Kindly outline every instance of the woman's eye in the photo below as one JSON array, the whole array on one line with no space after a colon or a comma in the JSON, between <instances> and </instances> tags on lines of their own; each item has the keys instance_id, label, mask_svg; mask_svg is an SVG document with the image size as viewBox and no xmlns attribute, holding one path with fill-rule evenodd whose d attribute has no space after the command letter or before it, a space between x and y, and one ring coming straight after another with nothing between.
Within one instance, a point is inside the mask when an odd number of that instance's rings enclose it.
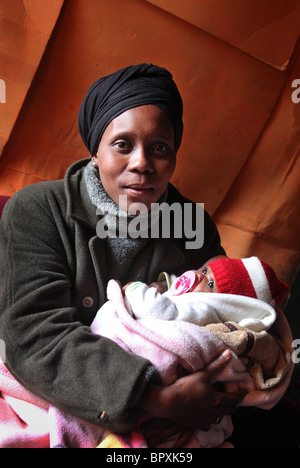
<instances>
[{"instance_id":1,"label":"woman's eye","mask_svg":"<svg viewBox=\"0 0 300 468\"><path fill-rule=\"evenodd\" d=\"M161 144L157 145L156 144L155 149L158 151L164 151L166 150L166 146Z\"/></svg>"},{"instance_id":2,"label":"woman's eye","mask_svg":"<svg viewBox=\"0 0 300 468\"><path fill-rule=\"evenodd\" d=\"M164 144L158 144L156 145L155 145L153 149L155 153L162 154L164 154L168 152L168 146Z\"/></svg>"},{"instance_id":3,"label":"woman's eye","mask_svg":"<svg viewBox=\"0 0 300 468\"><path fill-rule=\"evenodd\" d=\"M214 281L210 281L207 283L209 288L213 289L214 287Z\"/></svg>"},{"instance_id":4,"label":"woman's eye","mask_svg":"<svg viewBox=\"0 0 300 468\"><path fill-rule=\"evenodd\" d=\"M130 146L128 142L121 140L123 141L117 141L113 143L113 146L119 151L125 151L129 150Z\"/></svg>"}]
</instances>

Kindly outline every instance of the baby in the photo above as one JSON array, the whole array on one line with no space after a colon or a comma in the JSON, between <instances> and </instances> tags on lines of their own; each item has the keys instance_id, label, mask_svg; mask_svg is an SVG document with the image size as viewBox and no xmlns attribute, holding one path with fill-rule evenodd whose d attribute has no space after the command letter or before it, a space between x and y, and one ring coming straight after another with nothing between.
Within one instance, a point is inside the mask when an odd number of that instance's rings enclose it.
<instances>
[{"instance_id":1,"label":"baby","mask_svg":"<svg viewBox=\"0 0 300 468\"><path fill-rule=\"evenodd\" d=\"M181 376L196 371L212 360L223 346L232 351L230 365L215 380L226 391L242 390L248 392L242 403L244 406L271 407L278 402L286 388L291 368L289 352L285 344L266 331L275 323L277 315L274 307L279 305L287 291L287 286L278 279L273 269L257 257L236 260L225 257L218 257L207 263L198 270L188 271L176 279L165 273L160 276L167 283L166 291L162 292L162 282L149 286L141 282L133 282L123 287L123 295L120 284L112 279L108 284L108 300L99 311L91 327L92 331L113 340L128 351L148 358L157 370L162 383L168 385ZM187 447L209 447L218 446L231 434L232 428L231 418L227 415L215 422L208 432L194 431L185 443ZM187 434L184 431L171 440L161 440L160 447L174 447L173 443L180 444Z\"/></svg>"},{"instance_id":2,"label":"baby","mask_svg":"<svg viewBox=\"0 0 300 468\"><path fill-rule=\"evenodd\" d=\"M257 257L253 257L241 259L231 259L227 257L219 257L206 263L198 270L189 270L174 280L167 273L163 273L160 278L165 277L167 291L162 293L161 282L149 286L140 282L130 283L123 288L126 304L135 318L139 319L149 317L167 320L185 320L202 326L211 323L216 323L231 320L238 323L242 326L247 326L256 331L266 330L274 323L276 316L275 308L281 303L289 287L278 279L273 269L266 263ZM213 293L209 298L206 293ZM228 297L224 295L234 295L234 297ZM193 293L202 293L200 296ZM245 296L244 300L239 296Z\"/></svg>"}]
</instances>

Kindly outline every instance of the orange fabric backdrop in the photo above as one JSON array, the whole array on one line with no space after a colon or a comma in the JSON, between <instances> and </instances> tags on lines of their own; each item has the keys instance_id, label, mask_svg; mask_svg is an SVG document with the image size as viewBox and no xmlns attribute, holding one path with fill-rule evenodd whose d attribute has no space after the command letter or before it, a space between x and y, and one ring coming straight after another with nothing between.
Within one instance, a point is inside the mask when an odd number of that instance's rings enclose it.
<instances>
[{"instance_id":1,"label":"orange fabric backdrop","mask_svg":"<svg viewBox=\"0 0 300 468\"><path fill-rule=\"evenodd\" d=\"M300 10L298 0L226 1L190 0L69 0L0 0L0 78L6 82L7 102L0 105L0 193L10 195L25 185L35 182L63 177L66 168L74 161L88 155L77 131L77 110L88 86L101 76L124 66L141 62L151 62L166 67L172 72L183 97L185 132L176 170L172 181L184 194L202 203L217 222L225 248L230 256L259 255L274 266L282 279L291 283L300 262L299 215L300 170L299 157L300 105L292 102L292 81L300 78L300 56L297 44L300 28Z\"/></svg>"}]
</instances>

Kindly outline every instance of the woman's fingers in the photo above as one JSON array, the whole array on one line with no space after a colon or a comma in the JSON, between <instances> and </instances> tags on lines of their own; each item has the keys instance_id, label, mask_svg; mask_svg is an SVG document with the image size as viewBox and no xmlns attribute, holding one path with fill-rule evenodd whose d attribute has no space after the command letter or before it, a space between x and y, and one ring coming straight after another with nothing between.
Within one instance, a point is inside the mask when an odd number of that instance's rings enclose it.
<instances>
[{"instance_id":1,"label":"woman's fingers","mask_svg":"<svg viewBox=\"0 0 300 468\"><path fill-rule=\"evenodd\" d=\"M244 395L239 393L227 394L217 390L212 383L213 379L219 371L223 369L228 363L231 358L231 352L226 350L216 358L203 369L180 378L170 385L162 387L150 384L142 396L139 402L139 408L158 418L162 418L171 419L175 425L187 428L198 428L204 430L208 430L210 425L226 414L232 414L235 410Z\"/></svg>"},{"instance_id":2,"label":"woman's fingers","mask_svg":"<svg viewBox=\"0 0 300 468\"><path fill-rule=\"evenodd\" d=\"M220 402L220 414L218 415L232 414L236 409L238 405L242 400L247 392L226 393L224 393L218 392L221 393Z\"/></svg>"},{"instance_id":3,"label":"woman's fingers","mask_svg":"<svg viewBox=\"0 0 300 468\"><path fill-rule=\"evenodd\" d=\"M206 374L208 381L211 381L214 376L225 367L230 360L231 358L231 354L230 350L227 349L224 351L206 366L203 370Z\"/></svg>"},{"instance_id":4,"label":"woman's fingers","mask_svg":"<svg viewBox=\"0 0 300 468\"><path fill-rule=\"evenodd\" d=\"M236 408L245 395L245 392L229 393L218 391L219 401L218 410L218 414L216 414L216 418L224 416L226 414L232 414L236 409ZM203 371L205 372L207 381L211 382L215 375L226 367L231 358L231 354L230 350L226 349L216 358L207 365Z\"/></svg>"}]
</instances>

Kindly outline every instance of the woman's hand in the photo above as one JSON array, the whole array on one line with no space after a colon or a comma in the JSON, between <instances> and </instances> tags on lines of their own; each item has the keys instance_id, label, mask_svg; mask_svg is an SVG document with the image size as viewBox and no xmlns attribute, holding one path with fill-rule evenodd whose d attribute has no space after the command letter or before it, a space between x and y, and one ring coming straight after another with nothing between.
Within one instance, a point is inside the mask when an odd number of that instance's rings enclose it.
<instances>
[{"instance_id":1,"label":"woman's hand","mask_svg":"<svg viewBox=\"0 0 300 468\"><path fill-rule=\"evenodd\" d=\"M217 391L210 382L213 378L222 368L226 366L231 357L230 351L226 350L218 358L213 361L205 368L200 371L190 374L177 380L172 384L168 386L162 387L154 385L150 385L145 392L139 402L138 407L146 411L153 416L158 418L169 419L182 428L197 428L203 430L209 430L211 424L215 423L226 414L230 414L234 412L238 404L242 399L245 394L225 393Z\"/></svg>"}]
</instances>

